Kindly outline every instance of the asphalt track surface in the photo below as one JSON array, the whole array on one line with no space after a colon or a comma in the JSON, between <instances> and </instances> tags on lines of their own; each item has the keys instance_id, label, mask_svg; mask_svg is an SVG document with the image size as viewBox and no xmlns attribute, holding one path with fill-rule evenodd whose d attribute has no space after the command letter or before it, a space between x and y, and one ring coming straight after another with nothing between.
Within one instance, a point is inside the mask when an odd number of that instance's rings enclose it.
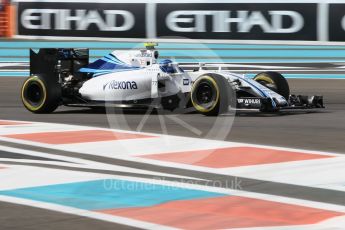
<instances>
[{"instance_id":1,"label":"asphalt track surface","mask_svg":"<svg viewBox=\"0 0 345 230\"><path fill-rule=\"evenodd\" d=\"M344 153L345 125L345 80L315 80L289 79L292 93L301 94L324 94L326 109L315 112L294 112L274 114L264 114L253 112L247 113L243 112L237 113L235 117L231 114L222 116L224 122L233 120L233 124L229 133L214 138L223 140L297 148ZM146 132L165 133L176 135L199 137L206 136L210 128L217 118L211 117L205 117L199 114L191 114L173 115L202 132L197 134L190 128L186 128L170 119L165 119L162 126L161 113L154 113L148 116L142 111L115 112L109 120L109 114L99 111L95 112L89 109L69 108L62 107L52 114L35 115L30 113L23 108L19 98L21 84L25 78L0 78L0 119L23 120L85 125L98 127L115 128L135 130L142 126L141 130ZM129 227L100 221L34 208L15 205L7 203L0 203L0 221L6 229L125 229ZM296 197L300 194L299 198L313 200L322 200L329 203L343 204L345 199L342 194L324 190L313 190L303 187L285 187L276 183L271 184L258 181L248 181L251 185L252 190L264 190L283 195ZM188 173L176 169L176 174L181 175ZM216 177L211 175L200 175L200 178L205 177ZM142 122L144 117L148 117L143 124ZM116 119L117 123L108 124ZM323 200L328 196L328 200ZM222 126L228 125L223 123Z\"/></svg>"},{"instance_id":2,"label":"asphalt track surface","mask_svg":"<svg viewBox=\"0 0 345 230\"><path fill-rule=\"evenodd\" d=\"M345 121L345 80L328 80L322 79L316 80L288 79L292 94L323 95L325 100L326 109L311 111L283 112L276 114L264 114L256 112L238 112L235 117L231 115L224 115L219 118L213 117L208 117L198 114L172 114L192 127L185 127L171 119L163 116L158 112L146 116L145 111L112 111L110 115L103 111L94 111L87 108L60 107L54 114L32 114L23 107L20 98L20 88L25 78L14 77L10 78L0 78L0 119L7 119L85 125L99 127L125 129L184 136L197 137L207 137L211 139L218 139L250 143L325 151L344 153ZM221 119L225 122L233 123L229 132L221 135L207 136L210 128L219 129L229 124L220 122L216 123L217 119ZM212 127L217 124L220 127ZM192 130L196 128L199 132Z\"/></svg>"}]
</instances>

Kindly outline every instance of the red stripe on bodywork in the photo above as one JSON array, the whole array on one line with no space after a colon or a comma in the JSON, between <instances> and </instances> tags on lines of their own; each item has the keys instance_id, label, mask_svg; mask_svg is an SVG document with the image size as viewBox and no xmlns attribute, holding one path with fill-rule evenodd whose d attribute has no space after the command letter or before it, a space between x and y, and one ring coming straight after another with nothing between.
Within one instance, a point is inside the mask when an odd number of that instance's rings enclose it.
<instances>
[{"instance_id":1,"label":"red stripe on bodywork","mask_svg":"<svg viewBox=\"0 0 345 230\"><path fill-rule=\"evenodd\" d=\"M250 147L231 147L227 148L182 152L170 153L147 155L141 156L141 157L164 161L201 166L216 168L222 168L243 166L265 164L286 162L293 161L308 160L326 158L334 157L332 156L316 154L311 154L273 149Z\"/></svg>"},{"instance_id":2,"label":"red stripe on bodywork","mask_svg":"<svg viewBox=\"0 0 345 230\"><path fill-rule=\"evenodd\" d=\"M74 131L54 132L50 132L34 133L24 134L4 135L4 137L36 142L44 143L49 144L71 144L75 143L96 142L102 141L121 140L143 138L147 138L152 136L136 134L109 131L101 130L82 130L80 131Z\"/></svg>"},{"instance_id":3,"label":"red stripe on bodywork","mask_svg":"<svg viewBox=\"0 0 345 230\"><path fill-rule=\"evenodd\" d=\"M151 207L104 210L98 212L130 218L162 225L185 229L217 229L240 228L259 227L280 226L299 225L314 224L333 217L344 215L344 213L330 211L300 206L243 197L230 196L228 197L223 197L195 200L181 201L177 201L166 203Z\"/></svg>"}]
</instances>

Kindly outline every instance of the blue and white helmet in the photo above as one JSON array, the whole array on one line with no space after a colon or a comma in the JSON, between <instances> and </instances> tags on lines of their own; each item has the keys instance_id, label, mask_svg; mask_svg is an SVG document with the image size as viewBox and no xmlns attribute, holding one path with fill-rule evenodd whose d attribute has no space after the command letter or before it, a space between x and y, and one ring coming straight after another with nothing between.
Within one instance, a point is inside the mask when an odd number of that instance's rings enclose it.
<instances>
[{"instance_id":1,"label":"blue and white helmet","mask_svg":"<svg viewBox=\"0 0 345 230\"><path fill-rule=\"evenodd\" d=\"M164 59L166 60L163 60L159 63L160 67L161 70L166 73L173 73L175 72L174 68L172 64L173 63L172 60L168 59Z\"/></svg>"},{"instance_id":2,"label":"blue and white helmet","mask_svg":"<svg viewBox=\"0 0 345 230\"><path fill-rule=\"evenodd\" d=\"M166 73L171 73L169 74L175 73L184 72L178 65L178 64L173 62L173 61L169 59L164 59L166 60L163 60L159 63L160 67L161 70Z\"/></svg>"}]
</instances>

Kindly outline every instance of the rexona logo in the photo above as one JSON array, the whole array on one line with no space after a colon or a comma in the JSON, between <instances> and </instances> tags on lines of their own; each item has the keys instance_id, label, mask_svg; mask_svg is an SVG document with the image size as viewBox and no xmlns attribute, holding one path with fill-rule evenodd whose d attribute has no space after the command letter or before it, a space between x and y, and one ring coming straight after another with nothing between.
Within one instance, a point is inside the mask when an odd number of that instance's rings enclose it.
<instances>
[{"instance_id":1,"label":"rexona logo","mask_svg":"<svg viewBox=\"0 0 345 230\"><path fill-rule=\"evenodd\" d=\"M109 89L118 90L134 90L138 89L137 83L134 81L117 81L113 80L113 81L107 83L103 85L103 90Z\"/></svg>"}]
</instances>

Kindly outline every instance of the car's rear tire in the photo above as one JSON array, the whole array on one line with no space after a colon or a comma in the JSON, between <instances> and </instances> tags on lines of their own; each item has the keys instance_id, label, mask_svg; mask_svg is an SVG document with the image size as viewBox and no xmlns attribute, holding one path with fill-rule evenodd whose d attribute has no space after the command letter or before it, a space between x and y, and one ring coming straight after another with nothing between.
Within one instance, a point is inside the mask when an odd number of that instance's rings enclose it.
<instances>
[{"instance_id":1,"label":"car's rear tire","mask_svg":"<svg viewBox=\"0 0 345 230\"><path fill-rule=\"evenodd\" d=\"M37 76L32 76L27 78L22 86L21 95L22 102L26 109L33 113L50 113L56 110L56 108L60 105L61 101L61 88L58 84L51 81L46 81L43 77Z\"/></svg>"},{"instance_id":2,"label":"car's rear tire","mask_svg":"<svg viewBox=\"0 0 345 230\"><path fill-rule=\"evenodd\" d=\"M210 116L216 116L223 113L227 112L230 104L231 104L231 100L235 100L234 99L231 92L233 91L226 78L220 75L214 74L206 74L199 77L194 83L191 92L191 101L193 106L196 111L205 115Z\"/></svg>"},{"instance_id":3,"label":"car's rear tire","mask_svg":"<svg viewBox=\"0 0 345 230\"><path fill-rule=\"evenodd\" d=\"M276 72L264 72L257 74L254 78L254 80L258 82L264 86L283 96L286 100L288 100L290 93L290 91L289 86L287 81L280 73Z\"/></svg>"}]
</instances>

